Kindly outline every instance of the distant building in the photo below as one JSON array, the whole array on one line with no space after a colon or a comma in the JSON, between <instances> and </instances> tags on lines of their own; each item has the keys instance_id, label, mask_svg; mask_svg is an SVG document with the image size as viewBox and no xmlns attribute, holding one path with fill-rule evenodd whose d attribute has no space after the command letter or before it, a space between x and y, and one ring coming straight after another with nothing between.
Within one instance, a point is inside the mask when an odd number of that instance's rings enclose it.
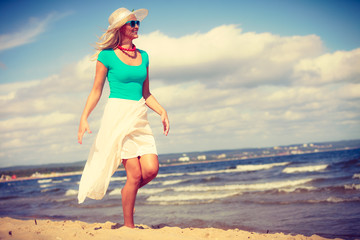
<instances>
[{"instance_id":1,"label":"distant building","mask_svg":"<svg viewBox=\"0 0 360 240\"><path fill-rule=\"evenodd\" d=\"M197 159L200 160L206 160L206 155L201 155L197 156Z\"/></svg>"},{"instance_id":2,"label":"distant building","mask_svg":"<svg viewBox=\"0 0 360 240\"><path fill-rule=\"evenodd\" d=\"M179 158L178 159L178 160L183 162L188 161L191 159L185 154L183 154L183 156Z\"/></svg>"},{"instance_id":3,"label":"distant building","mask_svg":"<svg viewBox=\"0 0 360 240\"><path fill-rule=\"evenodd\" d=\"M42 175L38 172L36 172L32 174L31 177L40 177Z\"/></svg>"},{"instance_id":4,"label":"distant building","mask_svg":"<svg viewBox=\"0 0 360 240\"><path fill-rule=\"evenodd\" d=\"M219 159L221 159L226 158L226 154L221 154L216 157Z\"/></svg>"},{"instance_id":5,"label":"distant building","mask_svg":"<svg viewBox=\"0 0 360 240\"><path fill-rule=\"evenodd\" d=\"M2 181L7 181L11 179L11 176L2 174L1 177L0 181L1 180Z\"/></svg>"}]
</instances>

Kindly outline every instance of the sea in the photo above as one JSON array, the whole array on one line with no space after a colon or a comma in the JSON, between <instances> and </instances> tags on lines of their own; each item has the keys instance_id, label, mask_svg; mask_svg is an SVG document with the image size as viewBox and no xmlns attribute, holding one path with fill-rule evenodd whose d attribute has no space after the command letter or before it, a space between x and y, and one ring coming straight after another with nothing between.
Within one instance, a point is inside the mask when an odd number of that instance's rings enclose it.
<instances>
[{"instance_id":1,"label":"sea","mask_svg":"<svg viewBox=\"0 0 360 240\"><path fill-rule=\"evenodd\" d=\"M360 149L336 151L284 156L178 165L160 167L157 178L139 190L136 203L135 223L157 228L165 226L232 229L238 229L263 233L283 232L289 234L301 234L308 236L315 234L328 238L360 239ZM113 175L106 196L101 200L86 199L83 204L78 204L77 197L80 175L7 182L0 182L0 215L23 219L77 220L88 222L107 222L122 223L121 190L126 180L126 172L120 170Z\"/></svg>"}]
</instances>

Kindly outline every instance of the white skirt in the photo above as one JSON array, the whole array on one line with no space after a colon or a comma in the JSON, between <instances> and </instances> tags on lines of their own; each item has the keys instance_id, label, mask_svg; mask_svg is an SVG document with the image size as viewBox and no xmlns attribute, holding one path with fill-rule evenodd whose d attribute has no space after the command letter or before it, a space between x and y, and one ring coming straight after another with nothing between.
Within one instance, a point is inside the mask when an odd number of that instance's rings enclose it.
<instances>
[{"instance_id":1,"label":"white skirt","mask_svg":"<svg viewBox=\"0 0 360 240\"><path fill-rule=\"evenodd\" d=\"M88 197L94 199L102 199L107 190L111 177L117 169L120 164L122 159L134 158L146 154L157 154L155 142L152 132L147 119L147 108L145 104L145 100L142 98L138 101L115 98L109 98L105 108L99 131L95 141L90 151L89 156L82 174L79 187L78 202L81 203Z\"/></svg>"}]
</instances>

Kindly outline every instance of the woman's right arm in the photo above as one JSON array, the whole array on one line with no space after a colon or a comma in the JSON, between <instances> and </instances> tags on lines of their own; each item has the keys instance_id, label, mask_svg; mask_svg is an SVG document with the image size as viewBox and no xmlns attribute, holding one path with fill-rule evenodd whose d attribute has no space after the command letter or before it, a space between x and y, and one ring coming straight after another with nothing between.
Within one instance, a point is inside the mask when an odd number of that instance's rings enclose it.
<instances>
[{"instance_id":1,"label":"woman's right arm","mask_svg":"<svg viewBox=\"0 0 360 240\"><path fill-rule=\"evenodd\" d=\"M95 78L93 86L91 91L89 95L83 112L81 116L80 123L78 131L78 141L81 145L82 143L82 139L85 132L91 133L91 131L88 124L87 119L90 114L96 106L101 96L108 69L99 61L97 61L96 68Z\"/></svg>"}]
</instances>

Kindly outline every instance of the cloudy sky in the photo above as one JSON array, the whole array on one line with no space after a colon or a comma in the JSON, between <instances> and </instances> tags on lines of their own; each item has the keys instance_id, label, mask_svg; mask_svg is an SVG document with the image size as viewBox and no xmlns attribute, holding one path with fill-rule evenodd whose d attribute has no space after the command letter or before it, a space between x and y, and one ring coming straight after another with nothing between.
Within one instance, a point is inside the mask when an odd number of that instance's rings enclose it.
<instances>
[{"instance_id":1,"label":"cloudy sky","mask_svg":"<svg viewBox=\"0 0 360 240\"><path fill-rule=\"evenodd\" d=\"M78 1L70 0L56 1L40 0L16 1L4 0L0 4L0 167L49 163L72 162L86 159L98 128L109 91L106 85L101 101L88 120L93 133L85 135L83 145L77 144L77 131L80 116L93 82L95 62L88 60L94 52L93 46L97 39L108 26L107 17L120 6L130 9L147 8L150 14L142 23L136 46L147 51L150 57L150 85L152 93L167 110L172 125L169 136L162 135L161 122L157 115L149 111L149 118L157 143L159 153L168 153L254 147L266 147L299 143L356 139L360 136L360 38L359 16L360 1L321 0L274 0L170 1L132 1Z\"/></svg>"}]
</instances>

